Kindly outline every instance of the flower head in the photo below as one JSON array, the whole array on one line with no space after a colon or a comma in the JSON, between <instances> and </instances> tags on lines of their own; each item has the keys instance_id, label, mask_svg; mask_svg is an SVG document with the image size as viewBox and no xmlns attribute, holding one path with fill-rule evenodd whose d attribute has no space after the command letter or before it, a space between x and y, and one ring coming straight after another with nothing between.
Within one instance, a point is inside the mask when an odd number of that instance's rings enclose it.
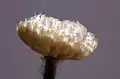
<instances>
[{"instance_id":1,"label":"flower head","mask_svg":"<svg viewBox=\"0 0 120 79\"><path fill-rule=\"evenodd\" d=\"M86 27L78 22L79 21L73 21L65 20L59 21L61 20L52 17L48 17L44 14L38 14L40 15L36 15L28 19L25 19L25 21L20 21L18 24L17 30L18 34L23 41L31 48L37 52L45 56L51 56L55 57L59 59L81 59L85 57L86 56L88 56L97 48L98 44L98 40L93 33L88 32Z\"/></svg>"}]
</instances>

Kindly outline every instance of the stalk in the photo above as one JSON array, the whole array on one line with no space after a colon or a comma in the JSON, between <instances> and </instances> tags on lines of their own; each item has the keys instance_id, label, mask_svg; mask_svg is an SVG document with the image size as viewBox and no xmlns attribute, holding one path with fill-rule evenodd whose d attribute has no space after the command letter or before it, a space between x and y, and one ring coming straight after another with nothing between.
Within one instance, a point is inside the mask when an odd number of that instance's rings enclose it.
<instances>
[{"instance_id":1,"label":"stalk","mask_svg":"<svg viewBox=\"0 0 120 79\"><path fill-rule=\"evenodd\" d=\"M44 70L43 79L55 79L56 71L56 62L57 62L56 58L50 56L46 56L44 57L45 59L45 65Z\"/></svg>"}]
</instances>

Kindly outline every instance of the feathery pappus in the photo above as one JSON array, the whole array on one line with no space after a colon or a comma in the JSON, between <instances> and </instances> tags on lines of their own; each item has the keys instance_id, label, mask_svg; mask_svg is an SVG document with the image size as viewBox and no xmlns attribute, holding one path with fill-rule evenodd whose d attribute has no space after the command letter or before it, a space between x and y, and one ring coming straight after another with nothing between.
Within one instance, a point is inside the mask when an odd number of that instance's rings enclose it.
<instances>
[{"instance_id":1,"label":"feathery pappus","mask_svg":"<svg viewBox=\"0 0 120 79\"><path fill-rule=\"evenodd\" d=\"M90 55L97 48L98 44L98 40L93 33L87 31L87 28L83 25L81 24L77 21L63 20L59 20L59 19L47 16L44 14L39 14L24 20L25 21L20 21L17 26L17 30L18 34L23 41L32 49L38 53L39 53L45 56L51 56L61 60L66 59L78 60Z\"/></svg>"}]
</instances>

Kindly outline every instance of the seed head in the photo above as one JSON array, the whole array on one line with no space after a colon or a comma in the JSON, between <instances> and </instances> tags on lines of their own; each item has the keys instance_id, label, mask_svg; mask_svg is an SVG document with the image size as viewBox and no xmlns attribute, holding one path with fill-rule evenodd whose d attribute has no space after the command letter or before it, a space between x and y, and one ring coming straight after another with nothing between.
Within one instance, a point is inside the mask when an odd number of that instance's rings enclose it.
<instances>
[{"instance_id":1,"label":"seed head","mask_svg":"<svg viewBox=\"0 0 120 79\"><path fill-rule=\"evenodd\" d=\"M79 21L73 21L65 20L59 21L61 20L51 17L49 17L44 14L38 14L40 15L36 15L28 19L25 19L25 21L20 21L17 26L17 30L18 34L23 41L32 49L38 53L39 53L45 56L52 56L58 59L81 59L85 57L86 56L88 56L97 48L98 44L98 40L93 33L88 32L86 27L78 22Z\"/></svg>"}]
</instances>

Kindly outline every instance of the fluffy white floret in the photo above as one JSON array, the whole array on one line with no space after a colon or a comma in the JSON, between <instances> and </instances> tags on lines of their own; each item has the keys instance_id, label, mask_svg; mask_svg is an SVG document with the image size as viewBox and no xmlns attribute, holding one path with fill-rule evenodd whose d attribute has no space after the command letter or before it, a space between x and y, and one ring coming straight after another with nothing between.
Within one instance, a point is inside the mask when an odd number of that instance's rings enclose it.
<instances>
[{"instance_id":1,"label":"fluffy white floret","mask_svg":"<svg viewBox=\"0 0 120 79\"><path fill-rule=\"evenodd\" d=\"M36 32L39 37L44 36L50 37L50 38L56 42L62 41L69 45L73 48L77 50L81 50L84 54L86 56L87 56L93 52L96 48L98 45L98 40L96 39L94 34L87 31L87 28L83 25L81 24L77 21L73 21L65 20L61 21L58 19L51 17L47 17L47 16L43 14L38 14L40 15L36 15L28 19L25 19L25 21L21 21L18 25L18 29L20 27L28 28L31 32Z\"/></svg>"}]
</instances>

